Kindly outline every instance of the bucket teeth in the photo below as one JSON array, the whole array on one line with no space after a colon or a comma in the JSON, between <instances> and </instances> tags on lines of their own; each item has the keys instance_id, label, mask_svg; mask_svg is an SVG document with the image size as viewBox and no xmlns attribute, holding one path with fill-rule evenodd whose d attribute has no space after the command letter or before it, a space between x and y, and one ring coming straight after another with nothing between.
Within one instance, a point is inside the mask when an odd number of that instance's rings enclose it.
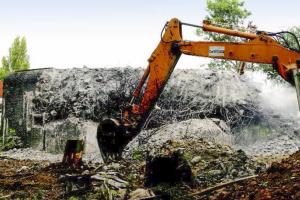
<instances>
[{"instance_id":1,"label":"bucket teeth","mask_svg":"<svg viewBox=\"0 0 300 200\"><path fill-rule=\"evenodd\" d=\"M116 119L104 119L99 125L97 131L97 138L99 147L104 161L110 160L113 159L119 159L123 150L127 144L131 139L132 138L128 138L127 130L121 121Z\"/></svg>"}]
</instances>

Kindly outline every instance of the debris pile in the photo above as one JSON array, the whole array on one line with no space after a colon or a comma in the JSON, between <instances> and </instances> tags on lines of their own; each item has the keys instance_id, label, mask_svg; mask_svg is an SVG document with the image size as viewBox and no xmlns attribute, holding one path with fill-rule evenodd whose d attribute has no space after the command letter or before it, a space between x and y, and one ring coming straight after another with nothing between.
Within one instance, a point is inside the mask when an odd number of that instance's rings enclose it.
<instances>
[{"instance_id":1,"label":"debris pile","mask_svg":"<svg viewBox=\"0 0 300 200\"><path fill-rule=\"evenodd\" d=\"M213 119L224 133L232 134L231 138L227 137L222 137L217 140L228 144L228 138L237 149L242 148L252 155L259 153L252 144L262 147L267 152L273 155L272 149L265 149L264 140L268 141L278 138L282 133L290 138L294 137L300 126L298 120L288 116L284 113L265 106L265 94L259 83L255 84L247 77L242 78L235 73L228 71L216 71L204 69L190 70L177 69L172 75L156 105L162 109L154 109L145 124L144 129L151 129L190 119ZM97 123L103 118L120 117L120 108L124 103L129 101L134 88L142 72L142 69L126 68L107 68L93 69L84 67L80 69L51 69L43 71L39 78L33 101L35 115L45 116L44 125L48 136L58 137L67 131L57 129L69 119L78 119L81 123L76 124ZM65 141L46 140L46 145L57 148L58 144ZM288 153L294 153L294 148ZM53 128L57 123L59 127ZM289 86L283 87L290 90ZM287 139L290 141L295 139Z\"/></svg>"},{"instance_id":2,"label":"debris pile","mask_svg":"<svg viewBox=\"0 0 300 200\"><path fill-rule=\"evenodd\" d=\"M115 117L120 115L119 110L121 105L128 101L139 78L142 71L141 69L125 68L91 69L87 68L77 69L53 69L43 72L39 79L34 99L34 111L38 114L42 114L46 117L45 122L73 117L98 121L105 117ZM157 104L162 110L154 110L146 123L146 127L151 128L176 121L180 121L192 118L215 117L223 120L231 126L240 124L248 123L251 118L256 115L259 110L255 101L257 94L254 88L249 88L246 82L241 81L237 74L223 71L212 71L200 69L202 70L175 70L163 93Z\"/></svg>"},{"instance_id":3,"label":"debris pile","mask_svg":"<svg viewBox=\"0 0 300 200\"><path fill-rule=\"evenodd\" d=\"M60 70L58 69L53 69L43 72L39 79L37 86L35 98L33 99L34 105L34 112L47 115L45 122L74 117L99 121L102 117L107 116L114 115L119 112L119 106L122 102L120 101L126 101L137 81L137 77L139 77L140 69L126 68L93 69L86 68L85 67L81 69L77 68Z\"/></svg>"},{"instance_id":4,"label":"debris pile","mask_svg":"<svg viewBox=\"0 0 300 200\"><path fill-rule=\"evenodd\" d=\"M170 140L179 141L184 141L190 139L198 139L205 138L211 141L229 145L233 143L233 136L230 131L230 128L226 125L224 121L216 119L192 119L180 122L168 124L158 128L148 130L144 130L138 135L128 144L123 153L123 157L126 158L132 157L132 153L136 150L143 151L143 152L150 151L154 149L162 147L166 143Z\"/></svg>"},{"instance_id":5,"label":"debris pile","mask_svg":"<svg viewBox=\"0 0 300 200\"><path fill-rule=\"evenodd\" d=\"M151 162L161 159L163 163L169 157L175 161L184 158L184 161L181 161L181 166L185 166L183 163L187 162L188 166L187 168L191 168L195 181L199 186L204 187L208 186L228 180L251 175L264 170L264 165L255 162L250 158L241 150L236 151L230 147L232 135L224 132L217 124L213 120L207 119L192 119L178 123L166 125L160 128L150 130L141 132L134 140L129 143L123 154L124 158L133 162L144 158ZM227 130L224 126L223 130ZM161 162L159 166L163 165Z\"/></svg>"}]
</instances>

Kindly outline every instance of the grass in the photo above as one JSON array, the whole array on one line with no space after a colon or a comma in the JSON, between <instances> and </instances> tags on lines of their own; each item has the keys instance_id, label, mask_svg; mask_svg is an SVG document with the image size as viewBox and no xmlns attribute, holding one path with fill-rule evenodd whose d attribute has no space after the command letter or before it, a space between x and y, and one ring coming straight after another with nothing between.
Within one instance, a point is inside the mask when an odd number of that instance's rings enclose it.
<instances>
[{"instance_id":1,"label":"grass","mask_svg":"<svg viewBox=\"0 0 300 200\"><path fill-rule=\"evenodd\" d=\"M12 149L18 147L20 147L21 142L20 137L17 136L16 133L15 129L10 128L9 127L8 132L5 138L4 138L5 140L3 141L3 137L1 134L0 141L0 151Z\"/></svg>"},{"instance_id":2,"label":"grass","mask_svg":"<svg viewBox=\"0 0 300 200\"><path fill-rule=\"evenodd\" d=\"M138 150L134 150L132 154L132 159L135 161L141 161L145 158L144 157L143 151L136 149Z\"/></svg>"}]
</instances>

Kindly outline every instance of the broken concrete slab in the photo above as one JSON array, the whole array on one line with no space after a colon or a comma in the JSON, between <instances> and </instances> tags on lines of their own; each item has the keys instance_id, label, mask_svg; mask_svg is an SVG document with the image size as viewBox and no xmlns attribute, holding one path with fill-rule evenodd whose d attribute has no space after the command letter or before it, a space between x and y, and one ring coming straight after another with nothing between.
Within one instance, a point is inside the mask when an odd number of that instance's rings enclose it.
<instances>
[{"instance_id":1,"label":"broken concrete slab","mask_svg":"<svg viewBox=\"0 0 300 200\"><path fill-rule=\"evenodd\" d=\"M144 130L129 143L125 149L123 156L127 157L132 154L132 152L138 149L141 151L146 151L161 147L170 140L179 141L184 141L188 139L205 139L223 144L229 145L233 144L233 134L224 132L213 120L209 119L191 119L188 120L163 126L159 128L148 130Z\"/></svg>"}]
</instances>

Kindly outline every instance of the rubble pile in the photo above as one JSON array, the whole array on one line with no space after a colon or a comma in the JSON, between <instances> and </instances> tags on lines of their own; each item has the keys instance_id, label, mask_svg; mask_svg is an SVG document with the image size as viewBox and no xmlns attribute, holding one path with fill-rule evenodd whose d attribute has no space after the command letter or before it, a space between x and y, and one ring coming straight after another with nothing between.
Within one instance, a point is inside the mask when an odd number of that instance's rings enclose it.
<instances>
[{"instance_id":1,"label":"rubble pile","mask_svg":"<svg viewBox=\"0 0 300 200\"><path fill-rule=\"evenodd\" d=\"M46 117L45 122L62 119L75 116L75 117L97 121L105 117L115 117L120 115L120 106L128 101L139 78L142 72L142 69L126 68L118 68L96 69L85 68L79 69L53 69L43 72L39 79L34 100L34 109L37 114L44 114ZM148 120L145 127L151 128L172 122L195 118L213 117L222 119L231 126L248 123L251 118L256 115L259 110L255 101L257 94L253 88L249 88L245 82L241 81L237 75L229 72L221 71L202 70L175 70L163 93L157 104L162 110L154 110Z\"/></svg>"},{"instance_id":2,"label":"rubble pile","mask_svg":"<svg viewBox=\"0 0 300 200\"><path fill-rule=\"evenodd\" d=\"M133 87L136 83L140 73L141 69L125 68L93 69L85 68L80 69L76 68L71 69L62 69L64 70L55 69L47 70L39 77L39 81L37 85L36 94L34 100L34 109L36 113L46 114L46 122L73 117L98 121L103 117L117 114L119 111L119 105L126 101L131 93Z\"/></svg>"},{"instance_id":3,"label":"rubble pile","mask_svg":"<svg viewBox=\"0 0 300 200\"><path fill-rule=\"evenodd\" d=\"M144 151L142 152L150 151L157 148L160 148L166 143L170 140L181 141L185 141L189 139L196 139L204 138L210 141L229 145L233 143L233 137L230 131L230 128L226 125L224 121L216 119L190 119L182 122L169 124L158 128L148 130L144 130L131 141L124 150L123 155L124 158L130 158L135 150Z\"/></svg>"},{"instance_id":4,"label":"rubble pile","mask_svg":"<svg viewBox=\"0 0 300 200\"><path fill-rule=\"evenodd\" d=\"M264 142L278 138L282 134L287 135L289 141L300 139L295 134L300 129L298 119L290 117L284 112L279 112L265 105L266 94L262 91L261 84L253 84L251 77L241 77L231 71L216 71L204 69L189 70L177 69L172 75L156 105L162 109L154 109L145 124L144 129L150 129L190 119L212 119L220 121L219 127L226 133L235 135L231 139L231 144L235 143L237 149L244 148L252 155L257 154L256 145L273 155L272 149L277 145L267 149ZM53 122L76 118L80 120L87 120L97 123L103 118L120 117L120 108L123 104L128 102L135 86L142 73L142 69L126 68L107 68L93 69L84 67L79 69L55 69L45 70L39 78L33 101L35 114L45 116L45 127L52 126ZM285 90L292 89L288 86L283 86ZM218 140L227 143L223 137ZM289 153L295 152L293 148ZM59 132L53 135L59 136Z\"/></svg>"},{"instance_id":5,"label":"rubble pile","mask_svg":"<svg viewBox=\"0 0 300 200\"><path fill-rule=\"evenodd\" d=\"M184 159L188 164L192 171L193 176L198 186L205 187L228 180L246 176L252 175L261 171L265 168L263 164L256 163L241 150L235 150L230 147L232 135L225 132L229 128L223 127L223 131L218 125L223 124L219 121L207 119L192 119L178 123L166 125L160 128L150 130L141 132L136 138L127 145L123 154L124 159L133 161L143 158L150 161L154 159L169 156L173 154L175 155L182 154ZM137 159L138 154L142 158Z\"/></svg>"}]
</instances>

